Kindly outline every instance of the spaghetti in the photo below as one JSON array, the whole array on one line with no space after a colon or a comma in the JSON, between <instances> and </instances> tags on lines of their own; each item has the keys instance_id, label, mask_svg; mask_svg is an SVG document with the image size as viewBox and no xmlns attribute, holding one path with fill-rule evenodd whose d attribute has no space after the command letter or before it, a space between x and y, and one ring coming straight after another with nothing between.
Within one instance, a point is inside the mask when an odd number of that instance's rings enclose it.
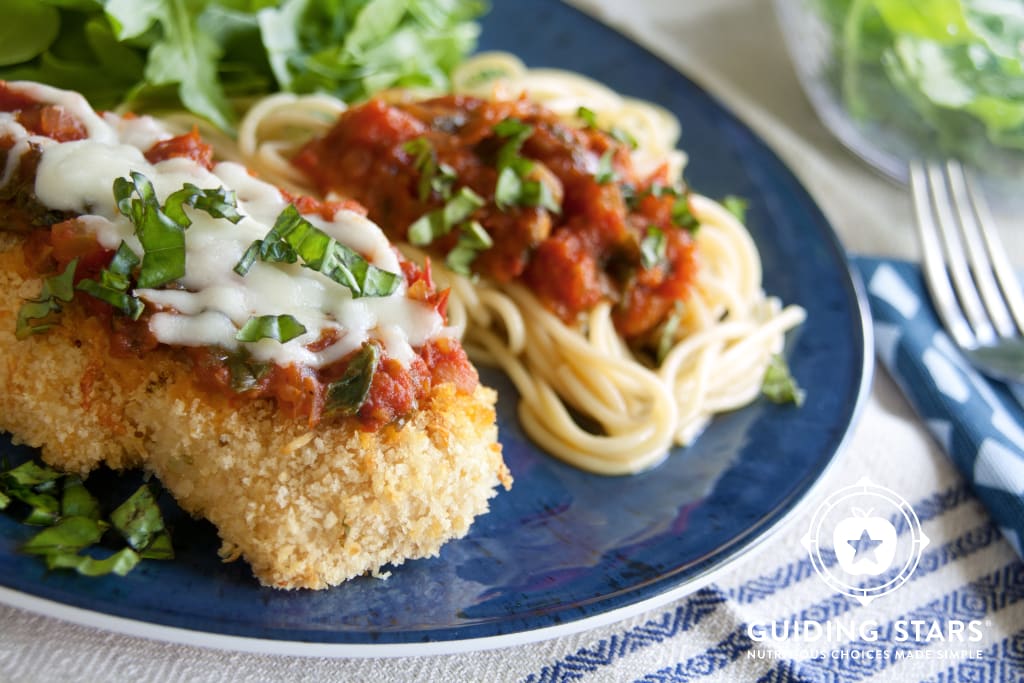
<instances>
[{"instance_id":1,"label":"spaghetti","mask_svg":"<svg viewBox=\"0 0 1024 683\"><path fill-rule=\"evenodd\" d=\"M450 288L449 323L474 360L503 368L520 392L519 415L524 430L546 451L581 469L608 475L636 473L657 465L675 444L686 445L698 435L712 415L746 405L758 396L767 364L782 350L785 332L803 321L804 311L797 306L786 306L762 292L760 259L754 243L740 221L721 204L691 192L687 203L699 226L694 232L696 276L687 296L642 336L666 340L656 362L623 332L611 301L602 300L576 316L557 315L519 277L471 277L436 264L433 272L440 286ZM593 123L603 129L627 131L635 142L628 155L636 173L679 180L686 157L675 148L680 126L671 114L653 104L623 97L594 81L565 71L527 69L513 55L487 52L465 62L452 76L456 93L502 102L525 96L578 127L580 111L593 112ZM243 161L273 181L298 190L310 191L312 180L293 164L293 155L310 137L326 135L347 106L324 96L277 95L263 100L250 110L240 129L238 148ZM409 93L382 93L384 101L408 101ZM402 247L416 260L427 255L413 247Z\"/></svg>"}]
</instances>

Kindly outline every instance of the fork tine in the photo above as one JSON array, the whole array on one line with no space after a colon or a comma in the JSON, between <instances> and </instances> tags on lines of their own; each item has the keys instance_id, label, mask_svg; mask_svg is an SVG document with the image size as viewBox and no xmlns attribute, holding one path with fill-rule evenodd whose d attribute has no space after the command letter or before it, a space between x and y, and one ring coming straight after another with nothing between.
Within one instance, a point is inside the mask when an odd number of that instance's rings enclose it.
<instances>
[{"instance_id":1,"label":"fork tine","mask_svg":"<svg viewBox=\"0 0 1024 683\"><path fill-rule=\"evenodd\" d=\"M982 230L987 230L991 222L983 222L976 208L977 204L969 194L965 172L961 164L953 159L946 162L946 173L953 199L953 204L959 217L962 234L970 264L970 270L985 308L996 332L1003 337L1015 336L1016 330L999 285L996 280L991 246L982 235ZM996 249L996 253L1002 253L1002 249Z\"/></svg>"},{"instance_id":2,"label":"fork tine","mask_svg":"<svg viewBox=\"0 0 1024 683\"><path fill-rule=\"evenodd\" d=\"M969 200L978 219L978 225L999 286L1003 293L1005 303L1020 333L1024 334L1024 291L1007 256L1007 252L994 228L996 224L992 217L991 212L984 198L984 194L979 191L972 176L965 173L964 177Z\"/></svg>"},{"instance_id":3,"label":"fork tine","mask_svg":"<svg viewBox=\"0 0 1024 683\"><path fill-rule=\"evenodd\" d=\"M997 336L989 321L970 272L961 234L961 227L953 213L947 182L943 168L937 163L928 163L927 169L932 195L933 205L946 255L946 264L951 276L954 291L960 303L964 315L976 339L982 343L994 340Z\"/></svg>"},{"instance_id":4,"label":"fork tine","mask_svg":"<svg viewBox=\"0 0 1024 683\"><path fill-rule=\"evenodd\" d=\"M945 327L958 345L966 347L976 346L976 341L957 303L946 268L934 212L929 179L922 162L914 160L909 163L909 176L916 217L916 225L922 253L922 262L926 283L933 301Z\"/></svg>"}]
</instances>

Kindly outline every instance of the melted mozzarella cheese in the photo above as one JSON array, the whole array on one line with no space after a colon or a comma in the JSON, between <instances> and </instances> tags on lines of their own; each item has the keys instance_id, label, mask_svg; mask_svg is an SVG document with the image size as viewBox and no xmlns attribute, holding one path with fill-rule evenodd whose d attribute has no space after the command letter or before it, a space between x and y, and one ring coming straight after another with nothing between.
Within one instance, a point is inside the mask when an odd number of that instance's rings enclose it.
<instances>
[{"instance_id":1,"label":"melted mozzarella cheese","mask_svg":"<svg viewBox=\"0 0 1024 683\"><path fill-rule=\"evenodd\" d=\"M160 342L184 346L216 346L231 350L245 348L256 360L321 367L343 358L371 338L382 342L388 354L406 365L415 357L415 349L445 332L441 316L429 305L407 297L404 282L391 296L353 298L349 290L317 272L297 264L255 262L244 278L232 269L252 242L264 238L288 202L278 189L252 176L239 164L224 161L209 170L187 158L173 158L153 164L145 159L144 149L172 135L151 118L122 119L112 114L98 116L76 95L37 85L11 84L38 101L60 104L82 121L89 133L88 139L63 143L29 135L21 126L0 120L1 130L19 142L30 139L42 149L35 182L36 197L49 208L77 212L105 248L115 249L122 241L141 258L143 252L131 222L118 212L112 189L114 181L135 171L147 176L161 202L188 182L206 190L224 187L235 191L243 219L237 224L185 207L192 224L186 231L186 269L177 289L139 289L134 292L155 312L150 318L150 329ZM315 214L304 218L381 269L401 273L399 258L381 230L364 216L343 209L330 222ZM272 340L242 343L234 339L239 328L254 315L292 315L307 329L304 334L283 344ZM306 347L329 331L338 341L316 353Z\"/></svg>"}]
</instances>

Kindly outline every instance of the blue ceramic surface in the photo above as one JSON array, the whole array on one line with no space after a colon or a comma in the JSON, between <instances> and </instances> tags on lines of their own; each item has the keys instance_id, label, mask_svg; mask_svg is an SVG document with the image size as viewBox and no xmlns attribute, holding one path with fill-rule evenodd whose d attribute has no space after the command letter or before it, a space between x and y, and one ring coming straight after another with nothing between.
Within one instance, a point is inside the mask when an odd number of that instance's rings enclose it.
<instances>
[{"instance_id":1,"label":"blue ceramic surface","mask_svg":"<svg viewBox=\"0 0 1024 683\"><path fill-rule=\"evenodd\" d=\"M688 79L621 36L568 7L550 0L496 0L485 22L480 48L514 51L529 65L562 67L591 75L625 93L658 102L679 115L690 163L686 177L695 188L713 198L735 193L750 200L749 224L764 261L766 291L807 308L808 322L790 335L787 350L793 372L808 394L801 409L762 402L716 419L692 448L678 451L652 472L625 478L607 478L579 472L544 455L523 435L515 418L516 393L500 374L485 371L483 379L499 389L501 438L516 485L493 500L491 512L477 520L467 538L446 545L438 558L407 562L386 581L363 577L327 591L282 592L260 587L242 562L226 565L217 560L218 538L210 524L189 519L169 499L162 501L173 530L178 557L174 562L146 562L125 578L86 579L69 572L47 572L40 561L15 551L31 530L0 514L0 585L37 597L107 615L208 633L306 643L369 644L439 643L520 634L611 613L699 581L739 555L790 511L825 470L845 437L865 389L869 354L862 307L842 250L818 208L789 172L755 135ZM132 490L139 476L102 473L92 479L102 489Z\"/></svg>"}]
</instances>

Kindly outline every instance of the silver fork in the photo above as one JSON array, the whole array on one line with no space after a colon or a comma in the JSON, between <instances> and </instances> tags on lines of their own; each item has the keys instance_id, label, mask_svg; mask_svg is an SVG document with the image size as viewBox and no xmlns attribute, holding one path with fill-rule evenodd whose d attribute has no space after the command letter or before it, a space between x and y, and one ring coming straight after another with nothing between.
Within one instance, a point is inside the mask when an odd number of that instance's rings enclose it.
<instances>
[{"instance_id":1,"label":"silver fork","mask_svg":"<svg viewBox=\"0 0 1024 683\"><path fill-rule=\"evenodd\" d=\"M909 171L925 279L934 304L946 329L968 359L984 374L1011 383L1024 383L1024 295L996 232L989 208L973 180L957 161L935 162L911 161Z\"/></svg>"}]
</instances>

